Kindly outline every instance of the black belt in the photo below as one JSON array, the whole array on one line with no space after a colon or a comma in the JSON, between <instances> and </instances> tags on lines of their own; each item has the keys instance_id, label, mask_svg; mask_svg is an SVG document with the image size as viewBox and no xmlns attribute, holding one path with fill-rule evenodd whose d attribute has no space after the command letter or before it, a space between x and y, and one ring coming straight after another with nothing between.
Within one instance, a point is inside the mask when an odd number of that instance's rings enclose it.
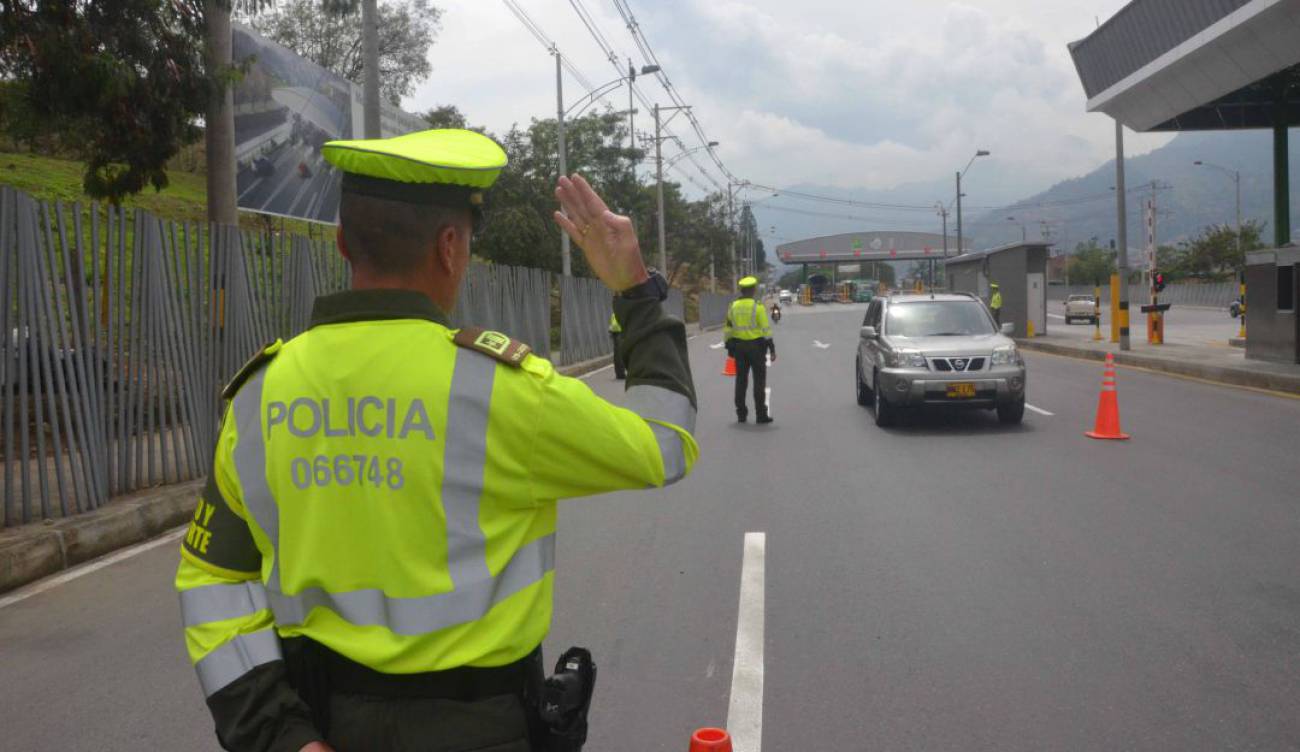
<instances>
[{"instance_id":1,"label":"black belt","mask_svg":"<svg viewBox=\"0 0 1300 752\"><path fill-rule=\"evenodd\" d=\"M540 646L523 659L501 667L459 667L442 671L408 674L393 674L383 673L351 660L308 638L299 637L284 639L286 657L295 653L312 665L313 673L323 680L329 693L352 694L394 699L441 699L465 702L474 702L497 696L513 694L523 696L542 682L542 672Z\"/></svg>"}]
</instances>

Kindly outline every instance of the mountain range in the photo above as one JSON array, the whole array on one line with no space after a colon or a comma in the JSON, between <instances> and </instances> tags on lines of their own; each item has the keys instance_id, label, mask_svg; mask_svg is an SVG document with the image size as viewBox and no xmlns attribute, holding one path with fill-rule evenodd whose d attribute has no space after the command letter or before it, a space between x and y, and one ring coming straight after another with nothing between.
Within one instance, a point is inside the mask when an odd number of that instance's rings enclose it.
<instances>
[{"instance_id":1,"label":"mountain range","mask_svg":"<svg viewBox=\"0 0 1300 752\"><path fill-rule=\"evenodd\" d=\"M1242 220L1263 223L1265 240L1273 238L1272 134L1266 130L1204 133L1180 133L1164 146L1125 160L1129 246L1135 258L1144 241L1144 203L1154 197L1157 210L1157 243L1170 245L1194 236L1208 226L1235 222L1235 182L1230 171L1240 171ZM1111 159L1085 175L1067 179L1027 196L1016 196L1017 180L981 163L974 166L964 186L963 228L966 248L978 249L1020 240L1049 240L1062 252L1094 237L1104 244L1116 236L1115 165ZM906 183L890 189L852 189L804 184L778 189L776 195L751 191L748 196L767 248L806 237L869 230L910 230L940 233L942 220L936 206L941 200L949 205L948 233L956 247L956 216L951 204L955 190L952 180ZM1300 188L1291 189L1293 240L1300 240ZM1292 176L1300 165L1300 149L1293 145L1289 156ZM1224 169L1194 164L1198 160ZM807 198L812 195L833 199L829 201Z\"/></svg>"}]
</instances>

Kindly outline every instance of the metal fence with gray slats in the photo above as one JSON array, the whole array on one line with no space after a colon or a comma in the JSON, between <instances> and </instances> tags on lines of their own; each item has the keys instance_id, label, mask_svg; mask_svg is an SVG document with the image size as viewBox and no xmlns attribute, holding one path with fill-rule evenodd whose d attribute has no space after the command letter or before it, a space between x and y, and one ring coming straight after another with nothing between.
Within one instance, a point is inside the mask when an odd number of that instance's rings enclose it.
<instances>
[{"instance_id":1,"label":"metal fence with gray slats","mask_svg":"<svg viewBox=\"0 0 1300 752\"><path fill-rule=\"evenodd\" d=\"M0 440L0 491L0 528L95 509L114 495L202 476L208 467L219 418L219 389L255 349L277 337L289 337L305 329L315 295L347 287L348 271L331 244L282 235L255 236L232 230L163 222L145 212L109 207L41 203L12 188L0 188Z\"/></svg>"},{"instance_id":2,"label":"metal fence with gray slats","mask_svg":"<svg viewBox=\"0 0 1300 752\"><path fill-rule=\"evenodd\" d=\"M723 325L733 297L727 295L715 293L700 293L699 298L699 323L702 328L706 329L719 327Z\"/></svg>"},{"instance_id":3,"label":"metal fence with gray slats","mask_svg":"<svg viewBox=\"0 0 1300 752\"><path fill-rule=\"evenodd\" d=\"M550 357L550 299L551 276L548 271L530 268L475 263L471 267L459 293L456 307L450 316L455 326L473 325L500 331L531 346L533 351L544 357Z\"/></svg>"},{"instance_id":4,"label":"metal fence with gray slats","mask_svg":"<svg viewBox=\"0 0 1300 752\"><path fill-rule=\"evenodd\" d=\"M0 528L92 510L119 494L202 476L209 468L221 412L220 389L255 350L277 337L287 339L306 329L315 297L349 287L351 271L330 242L279 233L251 233L228 227L179 224L163 221L143 211L91 205L44 204L13 188L0 187L0 489ZM553 275L545 270L475 263L471 268L452 316L453 324L490 327L525 341L541 356L551 357ZM610 354L611 293L596 279L560 278L561 362L566 364ZM674 289L664 307L675 317L686 313L681 292Z\"/></svg>"},{"instance_id":5,"label":"metal fence with gray slats","mask_svg":"<svg viewBox=\"0 0 1300 752\"><path fill-rule=\"evenodd\" d=\"M567 365L607 355L612 352L612 342L608 331L609 320L612 314L612 299L610 291L599 280L573 277L562 277L560 281L561 327L560 364Z\"/></svg>"}]
</instances>

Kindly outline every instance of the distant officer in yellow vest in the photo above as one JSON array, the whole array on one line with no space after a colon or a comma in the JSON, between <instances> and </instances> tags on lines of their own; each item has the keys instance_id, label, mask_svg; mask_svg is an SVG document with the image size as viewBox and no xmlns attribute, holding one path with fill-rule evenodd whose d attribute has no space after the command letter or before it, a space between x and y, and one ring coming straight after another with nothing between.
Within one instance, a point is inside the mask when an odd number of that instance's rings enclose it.
<instances>
[{"instance_id":1,"label":"distant officer in yellow vest","mask_svg":"<svg viewBox=\"0 0 1300 752\"><path fill-rule=\"evenodd\" d=\"M766 403L766 368L768 354L774 362L777 355L765 306L756 297L758 281L753 275L739 279L740 297L731 304L724 325L724 336L728 353L736 360L735 401L738 422L747 423L748 411L746 400L749 372L753 371L753 392L755 407L756 423L764 424L773 422Z\"/></svg>"},{"instance_id":2,"label":"distant officer in yellow vest","mask_svg":"<svg viewBox=\"0 0 1300 752\"><path fill-rule=\"evenodd\" d=\"M592 270L615 292L614 313L625 332L628 381L623 407L611 404L504 334L450 326L447 317L470 262L470 244L483 194L506 164L506 155L492 139L464 130L433 130L382 140L329 142L323 156L343 172L339 248L352 266L352 290L317 299L307 332L264 349L230 383L212 471L184 542L177 578L186 645L224 749L256 752L537 750L553 732L537 708L541 680L540 645L550 626L554 580L557 499L674 483L689 472L699 452L691 433L696 413L683 324L663 314L666 283L645 268L630 219L612 213L581 177L560 178L557 194L568 216L556 219L582 249Z\"/></svg>"},{"instance_id":3,"label":"distant officer in yellow vest","mask_svg":"<svg viewBox=\"0 0 1300 752\"><path fill-rule=\"evenodd\" d=\"M996 283L990 283L991 293L989 307L999 327L1001 323L1000 319L1003 302L999 285Z\"/></svg>"}]
</instances>

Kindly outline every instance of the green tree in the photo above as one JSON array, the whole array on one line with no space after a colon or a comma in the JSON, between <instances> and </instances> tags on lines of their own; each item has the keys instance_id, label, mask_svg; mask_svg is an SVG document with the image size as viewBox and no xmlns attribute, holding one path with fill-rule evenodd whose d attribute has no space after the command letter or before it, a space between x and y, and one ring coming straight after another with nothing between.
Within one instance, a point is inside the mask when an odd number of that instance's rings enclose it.
<instances>
[{"instance_id":1,"label":"green tree","mask_svg":"<svg viewBox=\"0 0 1300 752\"><path fill-rule=\"evenodd\" d=\"M1116 268L1116 252L1100 245L1097 238L1093 237L1086 242L1078 243L1070 259L1068 269L1069 279L1074 283L1107 285Z\"/></svg>"},{"instance_id":2,"label":"green tree","mask_svg":"<svg viewBox=\"0 0 1300 752\"><path fill-rule=\"evenodd\" d=\"M1223 279L1233 277L1244 265L1246 253L1263 247L1262 238L1264 225L1252 219L1241 226L1240 243L1233 227L1222 225L1206 227L1202 232L1188 241L1183 261L1183 268L1187 276L1205 279Z\"/></svg>"},{"instance_id":3,"label":"green tree","mask_svg":"<svg viewBox=\"0 0 1300 752\"><path fill-rule=\"evenodd\" d=\"M221 77L208 75L202 57L202 16L194 2L154 0L118 0L112 3L81 0L0 0L0 77L6 81L0 124L14 138L73 156L86 164L82 188L92 197L116 202L149 186L159 190L167 186L166 164L184 147L200 138L196 117L203 112Z\"/></svg>"},{"instance_id":4,"label":"green tree","mask_svg":"<svg viewBox=\"0 0 1300 752\"><path fill-rule=\"evenodd\" d=\"M252 26L263 35L345 79L356 82L363 81L362 30L360 3L354 3L343 13L321 13L320 0L289 0L252 19ZM379 65L381 97L395 106L429 75L431 68L427 55L439 32L442 11L427 0L392 0L378 4Z\"/></svg>"}]
</instances>

